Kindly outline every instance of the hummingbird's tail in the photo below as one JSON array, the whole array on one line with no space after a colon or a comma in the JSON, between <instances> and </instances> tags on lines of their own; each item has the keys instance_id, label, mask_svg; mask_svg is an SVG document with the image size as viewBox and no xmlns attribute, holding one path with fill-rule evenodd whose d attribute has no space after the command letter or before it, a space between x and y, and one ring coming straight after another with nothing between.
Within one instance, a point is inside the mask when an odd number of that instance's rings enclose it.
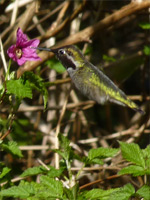
<instances>
[{"instance_id":1,"label":"hummingbird's tail","mask_svg":"<svg viewBox=\"0 0 150 200\"><path fill-rule=\"evenodd\" d=\"M145 114L145 111L144 111L140 108L138 106L135 108L131 108L134 110L138 112L143 115Z\"/></svg>"},{"instance_id":2,"label":"hummingbird's tail","mask_svg":"<svg viewBox=\"0 0 150 200\"><path fill-rule=\"evenodd\" d=\"M135 103L130 99L120 90L120 93L118 93L119 96L116 95L116 99L112 98L109 99L109 101L119 104L123 106L126 106L132 109L137 112L138 112L143 115L145 114L145 111L144 111Z\"/></svg>"},{"instance_id":3,"label":"hummingbird's tail","mask_svg":"<svg viewBox=\"0 0 150 200\"><path fill-rule=\"evenodd\" d=\"M127 101L128 101L126 105L135 111L138 112L143 115L145 114L145 111L144 111L136 104L131 100L128 98L127 97Z\"/></svg>"}]
</instances>

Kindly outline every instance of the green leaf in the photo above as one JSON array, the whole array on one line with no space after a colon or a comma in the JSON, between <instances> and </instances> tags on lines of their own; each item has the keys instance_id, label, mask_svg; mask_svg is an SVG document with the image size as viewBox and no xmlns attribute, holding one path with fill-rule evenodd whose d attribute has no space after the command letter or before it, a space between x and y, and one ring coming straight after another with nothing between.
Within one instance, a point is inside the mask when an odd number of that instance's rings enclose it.
<instances>
[{"instance_id":1,"label":"green leaf","mask_svg":"<svg viewBox=\"0 0 150 200\"><path fill-rule=\"evenodd\" d=\"M44 102L44 108L46 108L46 106L48 99L48 94L47 89L44 82L43 83L43 79L39 76L35 74L32 72L25 72L22 77L22 79L27 80L28 80L29 83L31 88L36 90L40 92L43 96Z\"/></svg>"},{"instance_id":2,"label":"green leaf","mask_svg":"<svg viewBox=\"0 0 150 200\"><path fill-rule=\"evenodd\" d=\"M115 62L117 60L115 58L110 56L104 55L103 56L103 60L107 61L108 62Z\"/></svg>"},{"instance_id":3,"label":"green leaf","mask_svg":"<svg viewBox=\"0 0 150 200\"><path fill-rule=\"evenodd\" d=\"M57 169L55 169L55 168L51 166L46 166L50 169L48 170L43 166L37 166L39 167L35 167L29 168L26 170L20 175L21 177L32 176L40 174L47 174L49 178L50 177L52 178L56 177L59 177L62 173L64 169L63 168Z\"/></svg>"},{"instance_id":4,"label":"green leaf","mask_svg":"<svg viewBox=\"0 0 150 200\"><path fill-rule=\"evenodd\" d=\"M71 188L69 188L69 189L64 187L63 190L64 188L64 193L66 194L67 198L67 199L72 200L77 200L78 199L79 191L79 186L80 185L76 184Z\"/></svg>"},{"instance_id":5,"label":"green leaf","mask_svg":"<svg viewBox=\"0 0 150 200\"><path fill-rule=\"evenodd\" d=\"M142 151L144 155L144 157L146 164L147 171L149 171L148 174L150 174L150 145L149 145L144 149Z\"/></svg>"},{"instance_id":6,"label":"green leaf","mask_svg":"<svg viewBox=\"0 0 150 200\"><path fill-rule=\"evenodd\" d=\"M46 173L48 171L45 167L41 166L36 167L30 168L29 168L23 172L20 176L23 177L36 175Z\"/></svg>"},{"instance_id":7,"label":"green leaf","mask_svg":"<svg viewBox=\"0 0 150 200\"><path fill-rule=\"evenodd\" d=\"M149 56L150 54L150 46L144 46L144 47L143 51L146 56Z\"/></svg>"},{"instance_id":8,"label":"green leaf","mask_svg":"<svg viewBox=\"0 0 150 200\"><path fill-rule=\"evenodd\" d=\"M49 165L50 169L47 173L48 177L53 178L58 177L63 173L64 169L64 167L60 167L60 169L55 169L54 167L50 166Z\"/></svg>"},{"instance_id":9,"label":"green leaf","mask_svg":"<svg viewBox=\"0 0 150 200\"><path fill-rule=\"evenodd\" d=\"M0 196L11 197L13 197L18 198L16 197L22 198L26 198L36 193L33 185L29 183L23 181L18 185L20 186L14 186L7 189L5 189L1 191L0 192Z\"/></svg>"},{"instance_id":10,"label":"green leaf","mask_svg":"<svg viewBox=\"0 0 150 200\"><path fill-rule=\"evenodd\" d=\"M63 65L54 58L54 59L49 60L46 62L46 66L47 64L49 68L50 66L50 68L55 70L56 72L60 73L64 73L66 70Z\"/></svg>"},{"instance_id":11,"label":"green leaf","mask_svg":"<svg viewBox=\"0 0 150 200\"><path fill-rule=\"evenodd\" d=\"M71 150L70 142L67 137L66 137L61 134L59 134L59 140L61 145L62 151L59 151L58 149L58 153L60 153L62 157L66 160L70 160L69 159L71 152L72 148Z\"/></svg>"},{"instance_id":12,"label":"green leaf","mask_svg":"<svg viewBox=\"0 0 150 200\"><path fill-rule=\"evenodd\" d=\"M149 159L150 159L150 144L148 145L146 145L148 146L144 149L142 151L144 155L144 158Z\"/></svg>"},{"instance_id":13,"label":"green leaf","mask_svg":"<svg viewBox=\"0 0 150 200\"><path fill-rule=\"evenodd\" d=\"M23 157L22 153L17 144L15 141L9 141L8 144L2 144L2 148L9 153L11 153L13 155L20 157L20 158Z\"/></svg>"},{"instance_id":14,"label":"green leaf","mask_svg":"<svg viewBox=\"0 0 150 200\"><path fill-rule=\"evenodd\" d=\"M79 193L79 184L78 183L74 185L71 189L73 196L73 200L76 200Z\"/></svg>"},{"instance_id":15,"label":"green leaf","mask_svg":"<svg viewBox=\"0 0 150 200\"><path fill-rule=\"evenodd\" d=\"M103 159L98 158L95 158L91 159L87 159L87 162L84 163L91 164L96 164L103 165L105 163L101 160Z\"/></svg>"},{"instance_id":16,"label":"green leaf","mask_svg":"<svg viewBox=\"0 0 150 200\"><path fill-rule=\"evenodd\" d=\"M150 29L150 23L144 22L142 23L140 23L139 26L143 29Z\"/></svg>"},{"instance_id":17,"label":"green leaf","mask_svg":"<svg viewBox=\"0 0 150 200\"><path fill-rule=\"evenodd\" d=\"M135 194L135 190L133 186L130 184L128 184L126 185L118 190L119 191L116 191L110 194L110 199L113 200L129 200L130 197Z\"/></svg>"},{"instance_id":18,"label":"green leaf","mask_svg":"<svg viewBox=\"0 0 150 200\"><path fill-rule=\"evenodd\" d=\"M63 193L63 186L62 182L54 179L55 178L50 178L46 176L42 175L40 178L40 183L44 185L48 188L48 192L50 193L52 197L56 196L57 197L62 197Z\"/></svg>"},{"instance_id":19,"label":"green leaf","mask_svg":"<svg viewBox=\"0 0 150 200\"><path fill-rule=\"evenodd\" d=\"M143 198L145 199L143 200L149 200L150 198L150 186L146 185L144 185L135 193L138 195Z\"/></svg>"},{"instance_id":20,"label":"green leaf","mask_svg":"<svg viewBox=\"0 0 150 200\"><path fill-rule=\"evenodd\" d=\"M93 49L92 51L92 46L88 46L85 51L84 53L84 57L85 56L90 54L91 56Z\"/></svg>"},{"instance_id":21,"label":"green leaf","mask_svg":"<svg viewBox=\"0 0 150 200\"><path fill-rule=\"evenodd\" d=\"M91 149L88 154L89 161L90 160L92 160L96 158L103 159L109 157L115 156L119 150L120 149L110 148L105 148L101 147L96 149Z\"/></svg>"},{"instance_id":22,"label":"green leaf","mask_svg":"<svg viewBox=\"0 0 150 200\"><path fill-rule=\"evenodd\" d=\"M4 167L1 172L0 175L0 179L1 179L7 175L11 170L10 168L6 167Z\"/></svg>"},{"instance_id":23,"label":"green leaf","mask_svg":"<svg viewBox=\"0 0 150 200\"><path fill-rule=\"evenodd\" d=\"M118 174L121 175L128 174L132 174L134 176L141 176L146 174L146 172L143 167L134 165L130 165L130 166L124 168L120 170Z\"/></svg>"},{"instance_id":24,"label":"green leaf","mask_svg":"<svg viewBox=\"0 0 150 200\"><path fill-rule=\"evenodd\" d=\"M69 199L70 200L70 199L74 200L74 199L71 189L70 191L70 187L69 189L65 187L63 188L64 192L65 195L67 200Z\"/></svg>"},{"instance_id":25,"label":"green leaf","mask_svg":"<svg viewBox=\"0 0 150 200\"><path fill-rule=\"evenodd\" d=\"M32 90L30 86L28 81L25 81L25 82L21 79L17 79L19 80L10 80L6 81L7 93L9 94L13 94L22 99L24 98L28 98L32 99Z\"/></svg>"},{"instance_id":26,"label":"green leaf","mask_svg":"<svg viewBox=\"0 0 150 200\"><path fill-rule=\"evenodd\" d=\"M126 160L131 162L144 168L145 168L145 161L143 156L143 152L142 151L137 144L132 143L130 144L123 142L119 142L120 144L123 158L126 159Z\"/></svg>"},{"instance_id":27,"label":"green leaf","mask_svg":"<svg viewBox=\"0 0 150 200\"><path fill-rule=\"evenodd\" d=\"M79 199L83 199L94 200L110 200L110 195L114 192L119 190L121 188L117 188L117 189L104 190L100 189L93 189L89 191L86 191L82 193L81 194Z\"/></svg>"}]
</instances>

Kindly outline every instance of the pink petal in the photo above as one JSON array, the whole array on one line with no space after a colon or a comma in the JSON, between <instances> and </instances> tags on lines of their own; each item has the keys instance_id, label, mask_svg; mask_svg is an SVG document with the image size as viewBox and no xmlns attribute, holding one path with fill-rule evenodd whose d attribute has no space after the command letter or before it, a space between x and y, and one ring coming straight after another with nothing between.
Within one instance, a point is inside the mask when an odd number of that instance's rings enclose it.
<instances>
[{"instance_id":1,"label":"pink petal","mask_svg":"<svg viewBox=\"0 0 150 200\"><path fill-rule=\"evenodd\" d=\"M15 50L16 50L16 45L12 45L7 51L8 56L14 60L16 63L18 59L19 58L17 58Z\"/></svg>"},{"instance_id":2,"label":"pink petal","mask_svg":"<svg viewBox=\"0 0 150 200\"><path fill-rule=\"evenodd\" d=\"M31 47L37 47L39 45L40 41L37 39L33 39L28 41L27 35L23 33L21 29L19 28L18 27L17 34L17 39L16 44L11 46L7 51L8 54L10 58L11 58L19 64L17 65L23 65L26 61L31 60L41 60L41 58L37 55L36 51L37 50ZM16 49L20 49L22 52L22 53L21 57L18 58L16 54Z\"/></svg>"},{"instance_id":3,"label":"pink petal","mask_svg":"<svg viewBox=\"0 0 150 200\"><path fill-rule=\"evenodd\" d=\"M15 57L15 51L16 45L12 45L12 47L11 45L7 51L8 56L11 58Z\"/></svg>"},{"instance_id":4,"label":"pink petal","mask_svg":"<svg viewBox=\"0 0 150 200\"><path fill-rule=\"evenodd\" d=\"M19 65L23 65L27 60L23 57L19 58L21 59L17 59L18 66Z\"/></svg>"},{"instance_id":5,"label":"pink petal","mask_svg":"<svg viewBox=\"0 0 150 200\"><path fill-rule=\"evenodd\" d=\"M22 47L24 43L28 41L27 35L23 33L21 29L19 28L18 27L17 34L17 39L16 44L18 47Z\"/></svg>"},{"instance_id":6,"label":"pink petal","mask_svg":"<svg viewBox=\"0 0 150 200\"><path fill-rule=\"evenodd\" d=\"M30 40L26 42L25 42L23 47L25 48L26 47L37 47L39 45L40 41L41 40L35 39L31 39L33 40Z\"/></svg>"},{"instance_id":7,"label":"pink petal","mask_svg":"<svg viewBox=\"0 0 150 200\"><path fill-rule=\"evenodd\" d=\"M24 48L22 49L23 55L24 58L28 60L41 60L41 58L37 55L36 50L29 47L28 48Z\"/></svg>"}]
</instances>

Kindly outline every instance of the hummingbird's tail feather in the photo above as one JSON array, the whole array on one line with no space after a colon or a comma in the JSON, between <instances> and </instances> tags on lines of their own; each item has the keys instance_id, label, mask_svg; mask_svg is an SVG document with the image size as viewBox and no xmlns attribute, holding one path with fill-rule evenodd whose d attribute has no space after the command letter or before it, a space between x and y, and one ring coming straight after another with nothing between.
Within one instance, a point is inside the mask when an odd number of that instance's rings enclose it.
<instances>
[{"instance_id":1,"label":"hummingbird's tail feather","mask_svg":"<svg viewBox=\"0 0 150 200\"><path fill-rule=\"evenodd\" d=\"M138 112L143 115L145 114L145 111L144 111L136 104L131 100L128 98L127 97L128 101L128 105L127 103L126 105L135 111Z\"/></svg>"},{"instance_id":2,"label":"hummingbird's tail feather","mask_svg":"<svg viewBox=\"0 0 150 200\"><path fill-rule=\"evenodd\" d=\"M130 99L129 99L122 91L118 94L122 96L117 96L116 94L116 99L112 98L109 99L109 101L115 103L119 104L123 106L126 106L132 109L137 112L138 112L143 115L145 114L145 111L144 111L135 103Z\"/></svg>"},{"instance_id":3,"label":"hummingbird's tail feather","mask_svg":"<svg viewBox=\"0 0 150 200\"><path fill-rule=\"evenodd\" d=\"M136 111L137 112L138 112L143 115L145 114L145 110L144 112L141 108L137 107L138 108L134 108L132 109Z\"/></svg>"}]
</instances>

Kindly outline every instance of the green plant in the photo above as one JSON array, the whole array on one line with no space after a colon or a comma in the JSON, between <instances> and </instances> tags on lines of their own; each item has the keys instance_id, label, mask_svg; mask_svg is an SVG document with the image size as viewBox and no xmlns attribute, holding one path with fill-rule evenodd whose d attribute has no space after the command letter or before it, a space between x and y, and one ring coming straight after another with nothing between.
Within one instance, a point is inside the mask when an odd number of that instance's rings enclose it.
<instances>
[{"instance_id":1,"label":"green plant","mask_svg":"<svg viewBox=\"0 0 150 200\"><path fill-rule=\"evenodd\" d=\"M4 185L1 190L0 194L1 198L4 197L8 197L32 200L54 199L71 200L82 200L86 199L93 200L107 200L111 199L115 200L127 200L131 197L135 197L139 198L143 197L145 200L149 199L150 190L150 186L148 185L148 181L137 190L136 191L134 185L130 183L118 188L103 190L105 189L93 189L89 191L85 189L80 189L79 182L79 176L83 171L83 167L94 163L103 164L105 158L112 157L119 153L119 149L109 148L105 148L91 149L89 152L87 157L82 157L76 154L71 147L68 139L61 134L60 133L59 137L60 145L60 150L53 150L61 156L60 164L60 168L56 169L51 166L41 166L29 168L23 172L20 176L22 178L32 177L40 175L40 179L38 183L34 181L29 182L22 179L19 184L3 189ZM133 143L129 144L120 142L121 149L121 153L126 162L129 166L125 167L119 171L119 175L129 174L135 176L146 176L150 175L150 145L145 149L140 149L138 145ZM16 144L9 144L6 149L6 145L2 145L1 148L7 150L11 153L16 155L17 154L20 158L22 155L19 151ZM79 160L83 164L81 170L77 173L73 173L71 169L71 165L75 159ZM4 167L1 176L1 183L5 176L10 172L8 168Z\"/></svg>"}]
</instances>

